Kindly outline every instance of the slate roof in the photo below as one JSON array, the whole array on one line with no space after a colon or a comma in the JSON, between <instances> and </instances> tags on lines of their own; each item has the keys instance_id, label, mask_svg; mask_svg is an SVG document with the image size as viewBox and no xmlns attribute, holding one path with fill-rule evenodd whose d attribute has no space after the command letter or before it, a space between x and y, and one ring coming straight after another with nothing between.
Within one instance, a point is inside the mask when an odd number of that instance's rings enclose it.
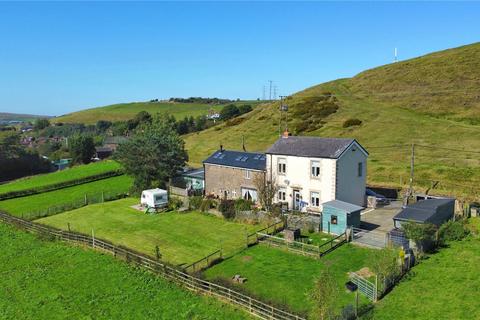
<instances>
[{"instance_id":1,"label":"slate roof","mask_svg":"<svg viewBox=\"0 0 480 320\"><path fill-rule=\"evenodd\" d=\"M216 150L210 157L203 161L203 163L208 164L213 164L234 167L256 170L266 170L266 159L265 154L261 153L255 153L238 151L222 150Z\"/></svg>"},{"instance_id":2,"label":"slate roof","mask_svg":"<svg viewBox=\"0 0 480 320\"><path fill-rule=\"evenodd\" d=\"M307 157L327 158L336 159L355 141L354 139L338 138L304 137L306 136L289 136L280 138L267 150L266 154L272 154L296 156Z\"/></svg>"},{"instance_id":3,"label":"slate roof","mask_svg":"<svg viewBox=\"0 0 480 320\"><path fill-rule=\"evenodd\" d=\"M404 207L401 212L394 216L393 220L414 221L423 223L426 222L436 222L435 216L440 215L444 215L438 211L439 207L449 204L451 208L451 213L453 216L454 199L426 199L410 205ZM450 215L448 211L446 215Z\"/></svg>"},{"instance_id":4,"label":"slate roof","mask_svg":"<svg viewBox=\"0 0 480 320\"><path fill-rule=\"evenodd\" d=\"M359 211L363 210L364 208L359 206L342 201L338 200L332 200L322 204L323 207L328 206L336 208L347 212L348 213Z\"/></svg>"}]
</instances>

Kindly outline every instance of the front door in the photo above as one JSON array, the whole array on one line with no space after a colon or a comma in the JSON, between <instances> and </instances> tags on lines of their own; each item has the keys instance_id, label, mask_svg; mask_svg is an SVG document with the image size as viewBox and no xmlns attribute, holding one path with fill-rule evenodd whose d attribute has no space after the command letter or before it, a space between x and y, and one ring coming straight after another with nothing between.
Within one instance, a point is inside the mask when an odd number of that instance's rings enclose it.
<instances>
[{"instance_id":1,"label":"front door","mask_svg":"<svg viewBox=\"0 0 480 320\"><path fill-rule=\"evenodd\" d=\"M299 211L300 210L301 196L300 191L298 190L293 190L293 210Z\"/></svg>"}]
</instances>

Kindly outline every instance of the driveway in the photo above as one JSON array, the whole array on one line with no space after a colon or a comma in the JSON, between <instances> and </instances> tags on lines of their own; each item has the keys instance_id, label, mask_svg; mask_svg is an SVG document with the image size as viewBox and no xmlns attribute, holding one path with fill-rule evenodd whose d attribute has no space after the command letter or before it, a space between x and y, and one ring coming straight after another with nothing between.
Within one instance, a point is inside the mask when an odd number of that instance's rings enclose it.
<instances>
[{"instance_id":1,"label":"driveway","mask_svg":"<svg viewBox=\"0 0 480 320\"><path fill-rule=\"evenodd\" d=\"M361 229L372 230L387 232L394 228L393 219L394 216L401 211L402 207L402 201L392 201L389 205L383 206L372 210L368 208L361 213Z\"/></svg>"}]
</instances>

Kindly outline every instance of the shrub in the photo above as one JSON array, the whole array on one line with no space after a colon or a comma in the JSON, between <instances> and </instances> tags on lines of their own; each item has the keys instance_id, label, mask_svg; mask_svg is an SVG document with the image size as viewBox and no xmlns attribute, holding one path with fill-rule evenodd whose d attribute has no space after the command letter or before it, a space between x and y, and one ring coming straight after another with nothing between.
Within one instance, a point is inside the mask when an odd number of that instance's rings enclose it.
<instances>
[{"instance_id":1,"label":"shrub","mask_svg":"<svg viewBox=\"0 0 480 320\"><path fill-rule=\"evenodd\" d=\"M237 117L232 119L231 119L226 122L226 126L234 126L239 124L243 122L244 118Z\"/></svg>"},{"instance_id":2,"label":"shrub","mask_svg":"<svg viewBox=\"0 0 480 320\"><path fill-rule=\"evenodd\" d=\"M214 201L211 199L203 199L201 203L199 208L201 212L206 212L214 206Z\"/></svg>"},{"instance_id":3,"label":"shrub","mask_svg":"<svg viewBox=\"0 0 480 320\"><path fill-rule=\"evenodd\" d=\"M350 118L352 119L347 119L343 124L343 128L346 128L354 126L358 126L362 124L362 121L356 118Z\"/></svg>"},{"instance_id":4,"label":"shrub","mask_svg":"<svg viewBox=\"0 0 480 320\"><path fill-rule=\"evenodd\" d=\"M251 210L253 204L250 200L246 200L242 198L238 198L240 199L235 200L235 205L234 203L235 211L247 211Z\"/></svg>"},{"instance_id":5,"label":"shrub","mask_svg":"<svg viewBox=\"0 0 480 320\"><path fill-rule=\"evenodd\" d=\"M176 197L170 197L168 205L168 208L171 210L176 210L180 209L183 205L183 201L180 199Z\"/></svg>"},{"instance_id":6,"label":"shrub","mask_svg":"<svg viewBox=\"0 0 480 320\"><path fill-rule=\"evenodd\" d=\"M220 202L219 209L225 219L230 219L234 218L235 214L235 204L234 200L223 200Z\"/></svg>"},{"instance_id":7,"label":"shrub","mask_svg":"<svg viewBox=\"0 0 480 320\"><path fill-rule=\"evenodd\" d=\"M238 107L240 114L244 114L249 112L253 110L251 106L252 105L242 105Z\"/></svg>"},{"instance_id":8,"label":"shrub","mask_svg":"<svg viewBox=\"0 0 480 320\"><path fill-rule=\"evenodd\" d=\"M435 235L437 231L437 227L432 224L423 224L412 222L402 223L402 230L405 234L405 236L415 242L419 247L418 249L421 251L424 251L424 246L429 247L428 243L432 243L435 239ZM428 249L433 249L432 247Z\"/></svg>"},{"instance_id":9,"label":"shrub","mask_svg":"<svg viewBox=\"0 0 480 320\"><path fill-rule=\"evenodd\" d=\"M439 229L439 238L441 243L445 243L449 241L458 241L463 239L469 234L469 230L466 227L465 221L462 220L458 221L449 221L442 225Z\"/></svg>"},{"instance_id":10,"label":"shrub","mask_svg":"<svg viewBox=\"0 0 480 320\"><path fill-rule=\"evenodd\" d=\"M199 210L201 206L203 201L203 197L199 196L194 196L189 198L189 206L190 208L195 210Z\"/></svg>"}]
</instances>

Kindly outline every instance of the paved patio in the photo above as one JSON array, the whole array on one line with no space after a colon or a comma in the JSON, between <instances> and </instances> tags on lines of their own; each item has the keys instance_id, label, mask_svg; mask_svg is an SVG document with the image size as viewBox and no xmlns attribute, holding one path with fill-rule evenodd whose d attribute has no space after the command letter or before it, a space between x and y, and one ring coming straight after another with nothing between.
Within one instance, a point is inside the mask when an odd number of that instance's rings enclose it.
<instances>
[{"instance_id":1,"label":"paved patio","mask_svg":"<svg viewBox=\"0 0 480 320\"><path fill-rule=\"evenodd\" d=\"M361 217L361 229L380 231L387 232L394 228L393 219L394 216L401 211L402 207L402 201L392 201L390 204L385 206L374 209L367 209L362 212Z\"/></svg>"}]
</instances>

